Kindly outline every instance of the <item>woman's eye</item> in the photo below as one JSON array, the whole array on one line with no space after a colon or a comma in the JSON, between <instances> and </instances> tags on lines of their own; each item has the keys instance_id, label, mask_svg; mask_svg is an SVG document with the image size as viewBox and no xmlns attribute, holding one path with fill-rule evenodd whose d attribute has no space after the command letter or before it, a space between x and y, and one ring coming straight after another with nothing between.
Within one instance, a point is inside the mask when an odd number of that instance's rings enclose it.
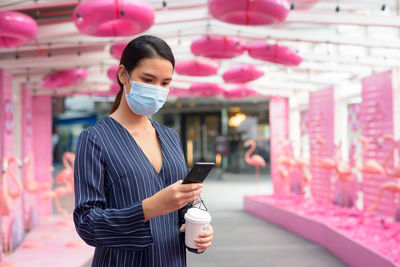
<instances>
[{"instance_id":1,"label":"woman's eye","mask_svg":"<svg viewBox=\"0 0 400 267\"><path fill-rule=\"evenodd\" d=\"M152 80L147 78L142 78L142 80L146 83L152 83Z\"/></svg>"},{"instance_id":2,"label":"woman's eye","mask_svg":"<svg viewBox=\"0 0 400 267\"><path fill-rule=\"evenodd\" d=\"M163 85L161 86L166 87L170 85L170 83L169 82L165 82L161 84Z\"/></svg>"}]
</instances>

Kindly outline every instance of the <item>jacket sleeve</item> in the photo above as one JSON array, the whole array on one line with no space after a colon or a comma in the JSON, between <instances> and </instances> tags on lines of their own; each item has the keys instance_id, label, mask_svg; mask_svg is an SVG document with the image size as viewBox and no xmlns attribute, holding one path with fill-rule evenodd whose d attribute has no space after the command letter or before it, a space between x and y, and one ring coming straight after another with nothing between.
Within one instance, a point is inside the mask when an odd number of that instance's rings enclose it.
<instances>
[{"instance_id":1,"label":"jacket sleeve","mask_svg":"<svg viewBox=\"0 0 400 267\"><path fill-rule=\"evenodd\" d=\"M105 164L104 164L102 147L96 143L96 137L86 129L80 136L78 141L74 169L75 207L73 215L76 229L79 235L88 245L95 246L102 246L130 250L134 250L141 249L150 245L153 241L149 221L144 222L144 215L141 201L132 205L122 209L107 208L106 205L104 185Z\"/></svg>"}]
</instances>

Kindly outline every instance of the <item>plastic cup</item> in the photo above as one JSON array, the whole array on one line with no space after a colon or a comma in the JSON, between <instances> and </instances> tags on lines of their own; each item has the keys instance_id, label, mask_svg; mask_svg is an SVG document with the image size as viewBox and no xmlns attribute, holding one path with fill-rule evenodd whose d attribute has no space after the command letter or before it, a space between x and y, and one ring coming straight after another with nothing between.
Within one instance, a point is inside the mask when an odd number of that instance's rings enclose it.
<instances>
[{"instance_id":1,"label":"plastic cup","mask_svg":"<svg viewBox=\"0 0 400 267\"><path fill-rule=\"evenodd\" d=\"M209 213L206 211L196 208L190 208L187 212L184 217L185 219L185 242L186 246L193 249L197 249L198 248L195 243L194 239L198 238L199 234L207 230L211 221L211 217Z\"/></svg>"}]
</instances>

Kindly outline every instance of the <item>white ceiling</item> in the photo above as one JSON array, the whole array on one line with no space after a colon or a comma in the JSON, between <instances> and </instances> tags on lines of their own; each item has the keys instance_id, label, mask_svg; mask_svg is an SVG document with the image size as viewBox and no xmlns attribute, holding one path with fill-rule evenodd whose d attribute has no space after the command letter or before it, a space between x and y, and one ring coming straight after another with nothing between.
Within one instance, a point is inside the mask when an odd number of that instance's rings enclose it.
<instances>
[{"instance_id":1,"label":"white ceiling","mask_svg":"<svg viewBox=\"0 0 400 267\"><path fill-rule=\"evenodd\" d=\"M197 58L190 51L191 42L205 34L212 34L242 37L245 42L257 40L266 40L288 46L297 50L304 60L298 67L288 67L253 59L246 54L229 60L221 60L218 75L206 77L194 77L175 75L173 85L187 89L192 81L216 82L229 89L233 85L224 85L222 75L227 68L244 63L257 65L266 72L263 77L248 84L261 93L267 95L293 96L298 93L302 94L325 87L329 84L336 84L346 81L358 83L360 79L374 72L385 70L400 66L400 0L322 0L307 10L296 10L297 1L290 1L295 6L284 23L270 26L241 26L224 23L214 19L208 14L207 0L177 0L159 1L147 0L156 11L156 22L147 33L162 37L171 45L177 61ZM81 66L87 68L89 75L85 82L75 87L61 90L107 90L111 83L106 74L108 68L119 63L109 54L109 47L115 41L129 38L93 37L80 34L71 20L74 7L85 0L80 1L74 0L0 0L0 10L19 11L34 16L36 10L41 10L36 20L39 25L37 40L18 48L0 49L0 66L12 72L17 78L28 82L39 93L46 93L40 87L40 79L51 71ZM58 11L62 6L64 13ZM168 7L163 8L163 1ZM337 5L341 11L336 12Z\"/></svg>"}]
</instances>

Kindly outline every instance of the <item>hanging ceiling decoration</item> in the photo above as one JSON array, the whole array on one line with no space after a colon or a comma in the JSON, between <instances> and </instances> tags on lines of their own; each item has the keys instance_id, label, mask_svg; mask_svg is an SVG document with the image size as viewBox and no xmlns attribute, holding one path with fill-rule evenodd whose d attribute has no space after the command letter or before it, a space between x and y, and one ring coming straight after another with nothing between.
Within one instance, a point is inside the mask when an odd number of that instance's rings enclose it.
<instances>
[{"instance_id":1,"label":"hanging ceiling decoration","mask_svg":"<svg viewBox=\"0 0 400 267\"><path fill-rule=\"evenodd\" d=\"M8 12L2 11L0 14L0 48L5 48L24 45L28 43L36 37L38 29L36 21L30 17L24 14L16 12Z\"/></svg>"},{"instance_id":2,"label":"hanging ceiling decoration","mask_svg":"<svg viewBox=\"0 0 400 267\"><path fill-rule=\"evenodd\" d=\"M110 48L110 53L112 56L114 58L118 60L120 60L120 59L122 55L123 51L128 43L130 42L128 41L120 41L113 43L113 44Z\"/></svg>"},{"instance_id":3,"label":"hanging ceiling decoration","mask_svg":"<svg viewBox=\"0 0 400 267\"><path fill-rule=\"evenodd\" d=\"M187 89L177 88L173 87L175 88L170 88L169 94L168 97L186 98L190 98L192 96L191 92Z\"/></svg>"},{"instance_id":4,"label":"hanging ceiling decoration","mask_svg":"<svg viewBox=\"0 0 400 267\"><path fill-rule=\"evenodd\" d=\"M234 89L225 91L225 95L224 93L225 98L230 99L238 99L245 98L253 96L258 96L259 94L258 92L254 90L249 88L246 86L242 85Z\"/></svg>"},{"instance_id":5,"label":"hanging ceiling decoration","mask_svg":"<svg viewBox=\"0 0 400 267\"><path fill-rule=\"evenodd\" d=\"M224 95L225 90L223 88L216 84L208 83L193 83L192 85L191 83L190 89L189 89L193 96L202 97L214 97L222 95Z\"/></svg>"},{"instance_id":6,"label":"hanging ceiling decoration","mask_svg":"<svg viewBox=\"0 0 400 267\"><path fill-rule=\"evenodd\" d=\"M122 1L124 0L95 0L97 1L84 2L77 6L73 14L73 21L80 32L87 35L103 37L130 36L141 33L149 29L154 23L155 14L153 9L147 2L138 0Z\"/></svg>"},{"instance_id":7,"label":"hanging ceiling decoration","mask_svg":"<svg viewBox=\"0 0 400 267\"><path fill-rule=\"evenodd\" d=\"M64 70L58 71L45 76L42 80L42 87L46 89L52 89L66 87L76 85L82 82L87 78L88 72L83 68L73 68L75 69Z\"/></svg>"},{"instance_id":8,"label":"hanging ceiling decoration","mask_svg":"<svg viewBox=\"0 0 400 267\"><path fill-rule=\"evenodd\" d=\"M257 79L263 76L264 72L260 70L258 70L255 66L251 65L241 65L229 69L223 73L223 78L225 82L230 83L244 83L252 81Z\"/></svg>"},{"instance_id":9,"label":"hanging ceiling decoration","mask_svg":"<svg viewBox=\"0 0 400 267\"><path fill-rule=\"evenodd\" d=\"M296 66L300 64L303 59L295 51L288 47L275 44L271 44L261 41L251 43L248 47L248 54L253 58L279 64Z\"/></svg>"},{"instance_id":10,"label":"hanging ceiling decoration","mask_svg":"<svg viewBox=\"0 0 400 267\"><path fill-rule=\"evenodd\" d=\"M209 9L210 13L215 19L232 24L247 25L265 25L283 22L286 18L290 10L290 5L287 0L209 0Z\"/></svg>"},{"instance_id":11,"label":"hanging ceiling decoration","mask_svg":"<svg viewBox=\"0 0 400 267\"><path fill-rule=\"evenodd\" d=\"M186 60L188 61L183 61L177 62L175 69L177 73L182 75L197 76L208 76L217 74L219 65L218 63L213 61L199 60Z\"/></svg>"},{"instance_id":12,"label":"hanging ceiling decoration","mask_svg":"<svg viewBox=\"0 0 400 267\"><path fill-rule=\"evenodd\" d=\"M117 74L119 66L120 65L113 65L115 66L111 66L107 71L107 75L111 80L116 82L117 80Z\"/></svg>"},{"instance_id":13,"label":"hanging ceiling decoration","mask_svg":"<svg viewBox=\"0 0 400 267\"><path fill-rule=\"evenodd\" d=\"M192 53L198 56L202 56L215 59L221 59L232 58L241 55L246 49L245 45L241 39L236 37L218 36L214 36L206 35L192 42L191 49Z\"/></svg>"}]
</instances>

